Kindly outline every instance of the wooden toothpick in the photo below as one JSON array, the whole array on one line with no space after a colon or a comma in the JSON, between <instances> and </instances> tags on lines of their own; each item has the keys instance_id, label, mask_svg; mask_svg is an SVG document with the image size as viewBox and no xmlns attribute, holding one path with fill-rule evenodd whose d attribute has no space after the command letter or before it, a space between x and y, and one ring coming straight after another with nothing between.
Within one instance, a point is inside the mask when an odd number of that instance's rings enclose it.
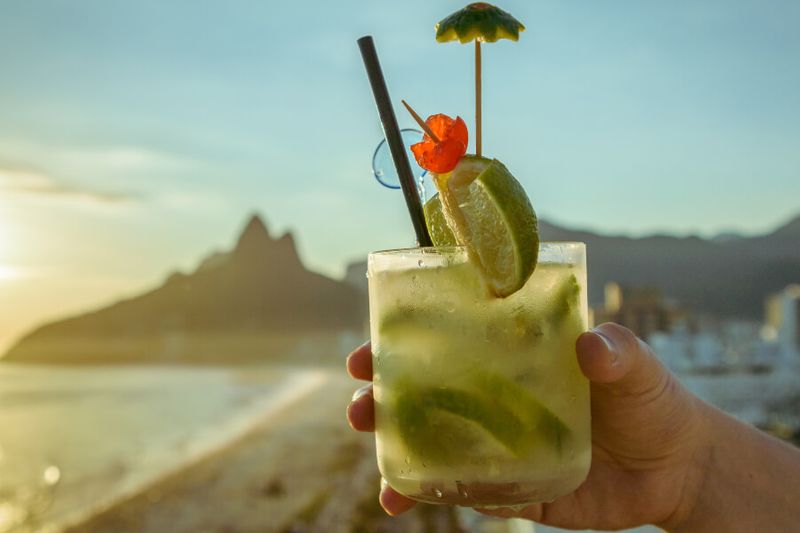
<instances>
[{"instance_id":1,"label":"wooden toothpick","mask_svg":"<svg viewBox=\"0 0 800 533\"><path fill-rule=\"evenodd\" d=\"M441 141L425 122L413 109L405 100L401 100L401 101L408 111L423 130L436 144L440 143Z\"/></svg>"}]
</instances>

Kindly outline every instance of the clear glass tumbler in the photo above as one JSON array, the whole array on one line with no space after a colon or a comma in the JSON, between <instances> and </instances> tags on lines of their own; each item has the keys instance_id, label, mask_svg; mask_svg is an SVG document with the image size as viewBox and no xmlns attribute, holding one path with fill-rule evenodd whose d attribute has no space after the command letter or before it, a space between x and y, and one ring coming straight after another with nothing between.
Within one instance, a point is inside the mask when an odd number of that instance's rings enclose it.
<instances>
[{"instance_id":1,"label":"clear glass tumbler","mask_svg":"<svg viewBox=\"0 0 800 533\"><path fill-rule=\"evenodd\" d=\"M587 476L591 458L589 387L577 364L574 341L587 327L586 260L584 243L541 243L537 268L523 288L505 299L491 296L463 247L387 250L368 255L370 318L373 357L377 455L382 476L399 492L418 501L475 506L513 506L552 500L575 489Z\"/></svg>"}]
</instances>

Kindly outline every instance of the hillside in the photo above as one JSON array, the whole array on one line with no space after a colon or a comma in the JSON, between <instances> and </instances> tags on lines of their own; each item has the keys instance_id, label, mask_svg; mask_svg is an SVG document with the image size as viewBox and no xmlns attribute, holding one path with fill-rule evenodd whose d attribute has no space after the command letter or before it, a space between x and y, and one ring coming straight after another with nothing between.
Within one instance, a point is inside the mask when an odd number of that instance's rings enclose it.
<instances>
[{"instance_id":1,"label":"hillside","mask_svg":"<svg viewBox=\"0 0 800 533\"><path fill-rule=\"evenodd\" d=\"M21 361L44 360L62 362L78 360L107 359L100 351L105 350L114 362L159 359L166 354L170 360L194 359L194 355L185 349L186 344L207 344L223 336L269 336L274 340L306 335L359 329L365 320L366 306L362 296L352 287L308 270L302 265L291 233L273 239L260 217L252 216L231 252L211 254L192 274L174 273L161 286L141 295L95 311L42 326L24 338L8 352L5 361ZM232 349L229 343L211 358L225 359L224 351ZM257 351L266 349L262 343Z\"/></svg>"},{"instance_id":2,"label":"hillside","mask_svg":"<svg viewBox=\"0 0 800 533\"><path fill-rule=\"evenodd\" d=\"M667 297L675 299L679 304L693 311L722 316L754 319L763 317L763 299L770 293L781 289L790 283L800 281L800 216L766 235L721 240L659 235L637 238L600 235L588 232L570 230L546 223L542 224L542 234L546 240L578 240L586 242L588 251L590 300L596 303L602 301L604 284L609 281L631 286L652 286L660 288Z\"/></svg>"},{"instance_id":3,"label":"hillside","mask_svg":"<svg viewBox=\"0 0 800 533\"><path fill-rule=\"evenodd\" d=\"M173 362L218 362L251 361L296 353L299 345L304 352L339 351L342 332L361 332L367 316L365 261L349 264L344 281L337 281L307 270L300 261L291 232L273 239L260 217L252 216L231 252L210 254L192 274L174 273L159 288L95 311L42 326L14 345L2 361L71 363ZM764 296L800 280L800 216L770 233L751 237L729 235L711 239L659 235L637 238L570 229L540 220L540 233L545 241L585 241L588 250L590 303L601 303L605 282L614 281L627 286L654 286L688 310L725 317L762 318Z\"/></svg>"},{"instance_id":4,"label":"hillside","mask_svg":"<svg viewBox=\"0 0 800 533\"><path fill-rule=\"evenodd\" d=\"M637 238L570 229L540 220L540 234L545 241L580 241L587 243L589 296L591 304L602 303L604 286L609 280L628 286L651 286L660 288L666 297L674 299L682 306L693 311L727 317L758 319L763 316L763 302L766 295L794 282L800 282L800 215L772 232L761 236L714 239L660 235ZM367 283L357 272L366 272L366 262L358 261L348 266L348 278L354 285Z\"/></svg>"}]
</instances>

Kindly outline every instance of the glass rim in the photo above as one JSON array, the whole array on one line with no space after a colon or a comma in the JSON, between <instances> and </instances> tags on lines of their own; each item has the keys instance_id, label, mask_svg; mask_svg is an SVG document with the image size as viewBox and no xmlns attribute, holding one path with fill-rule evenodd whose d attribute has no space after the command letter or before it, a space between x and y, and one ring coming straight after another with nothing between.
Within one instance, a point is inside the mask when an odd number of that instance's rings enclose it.
<instances>
[{"instance_id":1,"label":"glass rim","mask_svg":"<svg viewBox=\"0 0 800 533\"><path fill-rule=\"evenodd\" d=\"M373 251L368 253L369 256L385 256L409 254L436 254L466 252L467 250L466 246L460 245L453 245L449 246L433 246L419 247L393 248ZM539 252L559 246L571 249L585 248L586 244L580 241L541 241L539 244Z\"/></svg>"}]
</instances>

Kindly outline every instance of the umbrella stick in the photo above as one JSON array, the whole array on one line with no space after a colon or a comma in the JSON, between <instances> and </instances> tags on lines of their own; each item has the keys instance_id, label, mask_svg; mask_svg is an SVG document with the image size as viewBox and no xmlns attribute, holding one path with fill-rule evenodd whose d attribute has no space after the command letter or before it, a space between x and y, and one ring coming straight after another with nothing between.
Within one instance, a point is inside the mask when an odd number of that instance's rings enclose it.
<instances>
[{"instance_id":1,"label":"umbrella stick","mask_svg":"<svg viewBox=\"0 0 800 533\"><path fill-rule=\"evenodd\" d=\"M405 100L400 100L414 119L427 135L437 144L441 142L441 141L438 137L414 110Z\"/></svg>"},{"instance_id":2,"label":"umbrella stick","mask_svg":"<svg viewBox=\"0 0 800 533\"><path fill-rule=\"evenodd\" d=\"M482 140L481 129L482 125L481 108L481 43L479 39L475 39L475 83L476 105L476 155L480 158L482 150Z\"/></svg>"}]
</instances>

